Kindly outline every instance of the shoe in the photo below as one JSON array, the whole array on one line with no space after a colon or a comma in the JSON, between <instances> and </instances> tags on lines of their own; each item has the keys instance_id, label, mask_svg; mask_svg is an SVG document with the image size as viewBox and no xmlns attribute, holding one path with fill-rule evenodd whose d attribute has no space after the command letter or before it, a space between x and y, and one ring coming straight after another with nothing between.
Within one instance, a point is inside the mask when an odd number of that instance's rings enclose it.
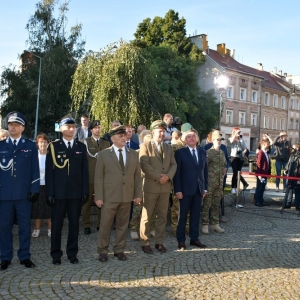
<instances>
[{"instance_id":1,"label":"shoe","mask_svg":"<svg viewBox=\"0 0 300 300\"><path fill-rule=\"evenodd\" d=\"M190 240L190 245L199 247L200 248L206 248L207 246L203 244L199 241L196 241Z\"/></svg>"},{"instance_id":2,"label":"shoe","mask_svg":"<svg viewBox=\"0 0 300 300\"><path fill-rule=\"evenodd\" d=\"M284 208L287 209L291 209L291 205L289 203L287 206L286 204Z\"/></svg>"},{"instance_id":3,"label":"shoe","mask_svg":"<svg viewBox=\"0 0 300 300\"><path fill-rule=\"evenodd\" d=\"M51 237L51 229L48 229L48 237Z\"/></svg>"},{"instance_id":4,"label":"shoe","mask_svg":"<svg viewBox=\"0 0 300 300\"><path fill-rule=\"evenodd\" d=\"M147 254L153 254L153 252L150 246L148 245L144 246L142 246L142 251Z\"/></svg>"},{"instance_id":5,"label":"shoe","mask_svg":"<svg viewBox=\"0 0 300 300\"><path fill-rule=\"evenodd\" d=\"M25 265L26 268L31 268L35 267L35 265L29 258L21 261L20 260L20 264Z\"/></svg>"},{"instance_id":6,"label":"shoe","mask_svg":"<svg viewBox=\"0 0 300 300\"><path fill-rule=\"evenodd\" d=\"M150 235L153 237L155 237L155 230L151 231L150 230Z\"/></svg>"},{"instance_id":7,"label":"shoe","mask_svg":"<svg viewBox=\"0 0 300 300\"><path fill-rule=\"evenodd\" d=\"M236 190L237 189L233 188L232 187L231 194L236 194Z\"/></svg>"},{"instance_id":8,"label":"shoe","mask_svg":"<svg viewBox=\"0 0 300 300\"><path fill-rule=\"evenodd\" d=\"M11 261L5 260L3 260L0 265L0 267L2 270L6 270L11 263Z\"/></svg>"},{"instance_id":9,"label":"shoe","mask_svg":"<svg viewBox=\"0 0 300 300\"><path fill-rule=\"evenodd\" d=\"M270 206L270 204L268 203L263 203L263 206Z\"/></svg>"},{"instance_id":10,"label":"shoe","mask_svg":"<svg viewBox=\"0 0 300 300\"><path fill-rule=\"evenodd\" d=\"M84 234L91 234L91 230L90 227L88 227L84 229Z\"/></svg>"},{"instance_id":11,"label":"shoe","mask_svg":"<svg viewBox=\"0 0 300 300\"><path fill-rule=\"evenodd\" d=\"M139 240L139 237L137 232L133 231L131 231L130 234L132 240Z\"/></svg>"},{"instance_id":12,"label":"shoe","mask_svg":"<svg viewBox=\"0 0 300 300\"><path fill-rule=\"evenodd\" d=\"M186 246L184 242L178 242L178 248L181 250L186 250Z\"/></svg>"},{"instance_id":13,"label":"shoe","mask_svg":"<svg viewBox=\"0 0 300 300\"><path fill-rule=\"evenodd\" d=\"M155 247L158 251L162 253L166 253L166 249L163 244L155 244Z\"/></svg>"},{"instance_id":14,"label":"shoe","mask_svg":"<svg viewBox=\"0 0 300 300\"><path fill-rule=\"evenodd\" d=\"M32 234L32 237L36 238L39 237L40 231L41 230L34 230Z\"/></svg>"},{"instance_id":15,"label":"shoe","mask_svg":"<svg viewBox=\"0 0 300 300\"><path fill-rule=\"evenodd\" d=\"M127 260L127 259L126 255L122 252L118 253L115 253L114 256L118 258L118 260L124 261Z\"/></svg>"},{"instance_id":16,"label":"shoe","mask_svg":"<svg viewBox=\"0 0 300 300\"><path fill-rule=\"evenodd\" d=\"M213 224L215 225L211 225L211 229L216 232L220 233L224 233L225 231L226 230L222 228L218 225L220 224Z\"/></svg>"},{"instance_id":17,"label":"shoe","mask_svg":"<svg viewBox=\"0 0 300 300\"><path fill-rule=\"evenodd\" d=\"M249 184L247 182L243 187L244 192L249 186Z\"/></svg>"},{"instance_id":18,"label":"shoe","mask_svg":"<svg viewBox=\"0 0 300 300\"><path fill-rule=\"evenodd\" d=\"M207 234L205 235L209 234L209 232L208 225L203 225L202 228L202 230L201 230L203 234Z\"/></svg>"},{"instance_id":19,"label":"shoe","mask_svg":"<svg viewBox=\"0 0 300 300\"><path fill-rule=\"evenodd\" d=\"M279 188L277 186L276 188L276 192L279 192Z\"/></svg>"},{"instance_id":20,"label":"shoe","mask_svg":"<svg viewBox=\"0 0 300 300\"><path fill-rule=\"evenodd\" d=\"M107 260L107 254L100 254L99 257L99 261L102 262L106 262Z\"/></svg>"},{"instance_id":21,"label":"shoe","mask_svg":"<svg viewBox=\"0 0 300 300\"><path fill-rule=\"evenodd\" d=\"M228 221L227 220L223 218L219 218L219 223L227 223Z\"/></svg>"},{"instance_id":22,"label":"shoe","mask_svg":"<svg viewBox=\"0 0 300 300\"><path fill-rule=\"evenodd\" d=\"M61 259L59 258L53 258L52 263L52 264L57 265L61 265Z\"/></svg>"},{"instance_id":23,"label":"shoe","mask_svg":"<svg viewBox=\"0 0 300 300\"><path fill-rule=\"evenodd\" d=\"M78 264L79 262L78 258L75 256L70 258L69 257L70 263L74 264Z\"/></svg>"},{"instance_id":24,"label":"shoe","mask_svg":"<svg viewBox=\"0 0 300 300\"><path fill-rule=\"evenodd\" d=\"M262 207L264 207L264 205L259 203L255 203L255 206Z\"/></svg>"}]
</instances>

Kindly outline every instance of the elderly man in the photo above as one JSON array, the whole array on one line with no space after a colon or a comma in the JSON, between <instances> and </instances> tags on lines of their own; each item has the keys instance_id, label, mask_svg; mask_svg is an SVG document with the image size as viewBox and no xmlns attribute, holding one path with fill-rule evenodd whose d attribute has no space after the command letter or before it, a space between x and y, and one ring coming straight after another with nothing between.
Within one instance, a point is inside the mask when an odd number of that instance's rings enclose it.
<instances>
[{"instance_id":1,"label":"elderly man","mask_svg":"<svg viewBox=\"0 0 300 300\"><path fill-rule=\"evenodd\" d=\"M86 138L90 137L92 134L89 128L89 119L87 115L83 114L81 117L81 124L82 126L77 128L75 134L74 139L81 141Z\"/></svg>"},{"instance_id":2,"label":"elderly man","mask_svg":"<svg viewBox=\"0 0 300 300\"><path fill-rule=\"evenodd\" d=\"M110 128L111 130L121 125L122 125L120 121L116 120L115 119L112 123ZM110 137L109 132L107 133L102 137L106 140L109 141L110 145L114 144L113 143Z\"/></svg>"},{"instance_id":3,"label":"elderly man","mask_svg":"<svg viewBox=\"0 0 300 300\"><path fill-rule=\"evenodd\" d=\"M95 168L97 160L98 153L102 150L111 147L108 141L100 137L101 131L100 120L96 120L90 123L89 129L92 131L92 136L83 140L83 142L87 148L87 153L89 173L89 197L87 203L83 205L82 210L82 219L84 227L84 233L90 235L91 231L90 210L94 195L94 180ZM102 210L98 209L98 215L97 230L99 230L100 222L101 211Z\"/></svg>"},{"instance_id":4,"label":"elderly man","mask_svg":"<svg viewBox=\"0 0 300 300\"><path fill-rule=\"evenodd\" d=\"M137 152L124 146L126 143L126 127L121 125L112 129L109 133L111 139L113 143L112 147L99 152L96 165L94 182L95 190L95 203L101 210L101 217L97 248L99 253L99 262L107 262L108 249L110 238L111 228L115 217L116 219L116 236L115 243L113 248L114 254L119 260L123 261L127 259L124 252L128 227L131 203L133 200L135 204L141 203L142 193L142 183L140 166Z\"/></svg>"},{"instance_id":5,"label":"elderly man","mask_svg":"<svg viewBox=\"0 0 300 300\"><path fill-rule=\"evenodd\" d=\"M77 256L78 250L79 221L82 205L87 202L89 190L87 153L86 146L82 143L73 139L75 128L75 121L71 118L63 118L59 124L62 135L62 139L53 142L49 144L46 159L45 183L46 189L46 200L48 205L52 207L51 214L51 221L52 225L51 236L51 251L52 263L55 265L60 265L63 252L61 249L61 238L64 219L67 213L69 224L66 253L70 263L77 264L78 260Z\"/></svg>"},{"instance_id":6,"label":"elderly man","mask_svg":"<svg viewBox=\"0 0 300 300\"><path fill-rule=\"evenodd\" d=\"M177 229L178 248L184 250L186 249L185 240L185 229L188 213L190 210L190 228L189 232L190 240L190 244L202 248L207 247L199 241L199 229L200 215L202 200L206 195L208 187L208 170L207 165L206 152L198 146L197 148L198 136L194 130L189 130L182 135L187 147L176 150L175 155L177 166L177 170L174 179L174 191L179 201L179 219Z\"/></svg>"},{"instance_id":7,"label":"elderly man","mask_svg":"<svg viewBox=\"0 0 300 300\"><path fill-rule=\"evenodd\" d=\"M168 206L171 187L171 181L176 171L176 164L171 146L163 142L166 128L166 123L161 120L157 120L151 124L150 129L153 135L153 140L140 144L140 158L141 168L143 172L144 182L143 188L144 194L144 206L142 210L142 213L140 229L140 236L142 248L143 251L148 254L152 254L153 252L150 246L150 222L154 213L157 217L155 227L155 248L162 253L166 253L166 249L163 244L167 219Z\"/></svg>"},{"instance_id":8,"label":"elderly man","mask_svg":"<svg viewBox=\"0 0 300 300\"><path fill-rule=\"evenodd\" d=\"M19 226L19 244L18 257L21 264L28 268L35 267L34 263L30 260L31 216L31 212L32 202L37 200L40 187L40 179L38 155L37 147L35 143L23 137L22 134L27 124L27 120L24 115L18 112L13 112L7 115L8 129L10 136L9 138L0 142L1 163L0 170L0 180L1 184L0 191L0 209L1 213L0 224L0 236L1 270L6 270L11 263L13 256L13 241L12 230L14 215L16 213Z\"/></svg>"}]
</instances>

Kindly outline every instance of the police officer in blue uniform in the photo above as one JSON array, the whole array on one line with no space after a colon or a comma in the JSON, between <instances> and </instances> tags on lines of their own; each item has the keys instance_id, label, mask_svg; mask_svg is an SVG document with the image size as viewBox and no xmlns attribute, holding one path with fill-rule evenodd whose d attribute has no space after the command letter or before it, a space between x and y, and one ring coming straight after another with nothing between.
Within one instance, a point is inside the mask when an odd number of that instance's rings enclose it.
<instances>
[{"instance_id":1,"label":"police officer in blue uniform","mask_svg":"<svg viewBox=\"0 0 300 300\"><path fill-rule=\"evenodd\" d=\"M75 120L69 117L64 117L59 124L60 130L62 133L62 139L53 142L49 144L46 159L45 184L46 188L46 200L48 205L52 207L51 214L51 220L52 224L51 233L51 251L52 263L60 266L63 253L61 249L61 236L64 219L67 212L69 227L66 251L67 256L70 262L74 264L78 263L77 255L78 251L79 220L82 206L88 199L89 188L88 166L86 146L82 143L73 139L75 131Z\"/></svg>"},{"instance_id":2,"label":"police officer in blue uniform","mask_svg":"<svg viewBox=\"0 0 300 300\"><path fill-rule=\"evenodd\" d=\"M31 227L31 210L32 202L37 200L40 186L38 152L37 147L35 143L23 137L22 133L27 125L27 121L24 115L18 112L12 112L7 115L8 130L10 134L10 137L0 142L0 210L1 214L0 223L0 234L1 270L6 270L11 263L13 256L13 241L12 232L14 213L16 212L19 228L19 249L17 253L20 263L28 268L35 267L34 263L30 260L31 256L30 251Z\"/></svg>"}]
</instances>

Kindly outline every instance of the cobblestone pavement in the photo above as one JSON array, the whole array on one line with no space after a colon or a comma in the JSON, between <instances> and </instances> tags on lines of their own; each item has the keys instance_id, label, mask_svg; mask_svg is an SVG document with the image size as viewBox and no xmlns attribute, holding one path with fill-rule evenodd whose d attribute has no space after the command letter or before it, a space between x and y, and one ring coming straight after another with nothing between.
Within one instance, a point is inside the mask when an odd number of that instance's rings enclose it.
<instances>
[{"instance_id":1,"label":"cobblestone pavement","mask_svg":"<svg viewBox=\"0 0 300 300\"><path fill-rule=\"evenodd\" d=\"M244 208L235 209L235 196L229 195L226 200L226 217L229 223L221 225L226 229L226 234L211 233L206 236L201 236L201 241L207 245L208 249L198 249L189 245L187 240L187 251L177 251L177 243L171 232L171 228L168 224L165 245L168 251L165 255L155 251L153 255L147 255L142 252L138 241L131 241L129 235L126 250L128 260L124 262L118 261L111 251L108 263L99 263L96 248L97 232L94 225L91 235L84 235L81 226L79 243L80 247L78 256L80 263L72 266L64 255L60 266L52 265L49 253L50 240L47 236L45 223L39 238L32 239L32 259L37 267L33 269L27 269L20 265L15 255L7 271L0 271L0 299L170 299L300 299L299 279L300 275L300 250L299 213L293 209L285 211L283 215L279 214L280 205L273 200L270 207L259 208L249 203L246 192ZM17 250L17 227L14 231L15 253ZM65 247L66 235L64 235L63 249ZM67 232L67 223L63 229ZM93 216L94 224L97 216ZM114 238L114 230L111 243Z\"/></svg>"}]
</instances>

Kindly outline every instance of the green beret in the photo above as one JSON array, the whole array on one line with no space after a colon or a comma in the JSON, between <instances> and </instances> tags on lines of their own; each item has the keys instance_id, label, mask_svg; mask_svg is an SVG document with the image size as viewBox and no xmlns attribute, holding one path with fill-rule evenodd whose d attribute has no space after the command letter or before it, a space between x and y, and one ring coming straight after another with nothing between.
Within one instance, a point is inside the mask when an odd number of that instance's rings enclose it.
<instances>
[{"instance_id":1,"label":"green beret","mask_svg":"<svg viewBox=\"0 0 300 300\"><path fill-rule=\"evenodd\" d=\"M120 134L126 134L126 127L124 125L120 125L112 129L108 132L108 134L111 138L113 135Z\"/></svg>"},{"instance_id":2,"label":"green beret","mask_svg":"<svg viewBox=\"0 0 300 300\"><path fill-rule=\"evenodd\" d=\"M183 124L182 124L181 128L181 132L186 132L190 130L194 129L192 125L189 123L185 123Z\"/></svg>"},{"instance_id":3,"label":"green beret","mask_svg":"<svg viewBox=\"0 0 300 300\"><path fill-rule=\"evenodd\" d=\"M155 121L150 125L150 129L151 131L155 129L156 128L162 127L162 128L166 129L167 127L166 123L162 120L157 120Z\"/></svg>"}]
</instances>

